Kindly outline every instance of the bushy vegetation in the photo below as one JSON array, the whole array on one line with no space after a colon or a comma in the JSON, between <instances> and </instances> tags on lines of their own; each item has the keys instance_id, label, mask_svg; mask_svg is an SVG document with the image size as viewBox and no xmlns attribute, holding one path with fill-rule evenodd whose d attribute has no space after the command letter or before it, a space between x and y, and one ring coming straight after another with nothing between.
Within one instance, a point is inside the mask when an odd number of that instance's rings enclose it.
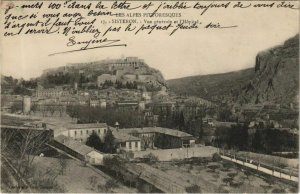
<instances>
[{"instance_id":1,"label":"bushy vegetation","mask_svg":"<svg viewBox=\"0 0 300 194\"><path fill-rule=\"evenodd\" d=\"M215 162L221 161L222 158L221 157L218 153L214 153L212 157L212 160Z\"/></svg>"},{"instance_id":2,"label":"bushy vegetation","mask_svg":"<svg viewBox=\"0 0 300 194\"><path fill-rule=\"evenodd\" d=\"M194 184L194 185L187 187L186 188L186 192L189 193L201 193L201 191L200 186Z\"/></svg>"},{"instance_id":3,"label":"bushy vegetation","mask_svg":"<svg viewBox=\"0 0 300 194\"><path fill-rule=\"evenodd\" d=\"M20 79L15 79L11 76L3 76L1 80L1 93L3 94L22 95L32 95L32 89L35 89L37 86L37 80L35 79L26 80Z\"/></svg>"},{"instance_id":4,"label":"bushy vegetation","mask_svg":"<svg viewBox=\"0 0 300 194\"><path fill-rule=\"evenodd\" d=\"M154 153L150 153L148 154L143 156L143 158L147 159L148 161L153 163L158 161L158 157L153 154Z\"/></svg>"},{"instance_id":5,"label":"bushy vegetation","mask_svg":"<svg viewBox=\"0 0 300 194\"><path fill-rule=\"evenodd\" d=\"M95 107L83 106L78 105L76 106L68 106L66 112L67 110L68 115L72 117L72 118L76 118L78 119L78 123L87 123L102 122L106 123L111 126L114 126L117 121L121 126L125 128L134 127L142 127L143 125L143 114L135 110L121 110L109 108L107 109L100 109L99 107Z\"/></svg>"},{"instance_id":6,"label":"bushy vegetation","mask_svg":"<svg viewBox=\"0 0 300 194\"><path fill-rule=\"evenodd\" d=\"M114 143L114 139L115 139L113 135L111 130L107 130L104 140L104 142L102 142L100 138L97 134L97 133L93 131L91 135L88 138L86 142L86 146L87 145L96 149L102 152L109 153L115 153L116 151L115 145Z\"/></svg>"},{"instance_id":7,"label":"bushy vegetation","mask_svg":"<svg viewBox=\"0 0 300 194\"><path fill-rule=\"evenodd\" d=\"M94 130L91 135L87 138L86 145L90 147L92 147L100 151L101 150L103 149L103 143L102 143L100 138L96 133Z\"/></svg>"},{"instance_id":8,"label":"bushy vegetation","mask_svg":"<svg viewBox=\"0 0 300 194\"><path fill-rule=\"evenodd\" d=\"M238 125L234 125L229 128L223 127L217 127L215 134L216 135L216 139L215 143L217 147L226 147L230 149L231 148L237 148L241 150L246 150L248 147L248 129L247 124L243 125L239 124Z\"/></svg>"},{"instance_id":9,"label":"bushy vegetation","mask_svg":"<svg viewBox=\"0 0 300 194\"><path fill-rule=\"evenodd\" d=\"M197 96L209 100L219 101L224 100L227 96L231 96L231 93L234 96L238 96L238 92L242 86L249 82L254 74L254 68L249 68L251 69L247 69L235 72L231 72L222 74L204 75L176 79L170 80L169 79L167 83L170 89L178 94L184 94L192 96Z\"/></svg>"},{"instance_id":10,"label":"bushy vegetation","mask_svg":"<svg viewBox=\"0 0 300 194\"><path fill-rule=\"evenodd\" d=\"M118 187L118 185L116 181L116 180L111 179L109 180L105 183L105 188L106 190L110 190L110 189Z\"/></svg>"},{"instance_id":11,"label":"bushy vegetation","mask_svg":"<svg viewBox=\"0 0 300 194\"><path fill-rule=\"evenodd\" d=\"M271 153L273 152L296 151L298 148L298 136L288 132L288 131L269 128L262 128L258 129L254 132L252 134L248 134L248 129L247 124L242 125L238 124L239 125L234 125L228 128L222 127L224 128L216 128L216 135L215 146L230 149L249 151L261 153L273 154Z\"/></svg>"}]
</instances>

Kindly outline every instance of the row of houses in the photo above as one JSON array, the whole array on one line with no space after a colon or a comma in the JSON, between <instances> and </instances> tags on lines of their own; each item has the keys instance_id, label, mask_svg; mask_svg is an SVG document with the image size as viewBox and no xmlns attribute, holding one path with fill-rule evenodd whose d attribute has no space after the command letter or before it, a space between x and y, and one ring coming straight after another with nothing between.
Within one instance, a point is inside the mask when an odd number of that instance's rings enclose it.
<instances>
[{"instance_id":1,"label":"row of houses","mask_svg":"<svg viewBox=\"0 0 300 194\"><path fill-rule=\"evenodd\" d=\"M150 82L155 80L155 77L152 75L147 75L134 74L124 73L124 71L122 70L117 70L112 74L103 74L97 77L97 86L100 87L106 82L116 83L118 81L124 84L129 83L138 82L142 82L142 83L146 82Z\"/></svg>"}]
</instances>

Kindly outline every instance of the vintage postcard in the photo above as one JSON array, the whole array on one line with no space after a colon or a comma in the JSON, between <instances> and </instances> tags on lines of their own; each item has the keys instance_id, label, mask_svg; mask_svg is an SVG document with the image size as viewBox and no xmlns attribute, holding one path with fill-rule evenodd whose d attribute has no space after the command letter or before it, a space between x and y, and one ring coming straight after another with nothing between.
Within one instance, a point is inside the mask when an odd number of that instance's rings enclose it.
<instances>
[{"instance_id":1,"label":"vintage postcard","mask_svg":"<svg viewBox=\"0 0 300 194\"><path fill-rule=\"evenodd\" d=\"M136 0L121 1L107 0L2 0L0 4L1 10L1 56L1 193L299 193L299 2L294 0L289 1L265 0L218 0L214 1Z\"/></svg>"}]
</instances>

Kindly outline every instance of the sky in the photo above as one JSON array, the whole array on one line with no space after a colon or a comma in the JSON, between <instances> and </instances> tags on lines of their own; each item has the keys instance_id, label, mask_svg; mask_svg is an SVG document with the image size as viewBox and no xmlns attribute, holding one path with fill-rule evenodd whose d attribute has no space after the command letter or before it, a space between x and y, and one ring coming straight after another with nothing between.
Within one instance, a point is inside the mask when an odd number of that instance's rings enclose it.
<instances>
[{"instance_id":1,"label":"sky","mask_svg":"<svg viewBox=\"0 0 300 194\"><path fill-rule=\"evenodd\" d=\"M10 75L17 78L23 78L27 79L41 75L43 69L62 66L68 63L87 62L110 58L111 59L130 56L135 56L144 59L149 66L160 70L166 79L170 79L196 75L202 75L229 72L254 67L255 57L259 52L283 43L287 39L296 35L299 31L299 10L285 9L258 9L253 8L243 10L239 9L225 10L218 9L210 10L205 14L201 16L196 12L183 12L183 17L197 19L204 23L211 21L216 21L226 25L239 25L235 28L211 30L203 30L205 29L178 31L172 36L165 32L154 32L150 35L145 35L145 33L134 35L126 33L112 34L110 38L119 38L128 45L125 47L114 47L102 49L94 49L85 51L49 56L49 54L70 49L65 46L67 38L60 35L24 35L16 37L2 37L1 72L5 75Z\"/></svg>"}]
</instances>

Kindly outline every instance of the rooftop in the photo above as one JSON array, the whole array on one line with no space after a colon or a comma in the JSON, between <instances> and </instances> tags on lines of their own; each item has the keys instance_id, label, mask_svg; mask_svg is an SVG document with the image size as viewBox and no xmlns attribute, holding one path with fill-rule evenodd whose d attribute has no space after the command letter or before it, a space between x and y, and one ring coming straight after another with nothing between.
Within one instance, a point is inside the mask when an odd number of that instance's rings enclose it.
<instances>
[{"instance_id":1,"label":"rooftop","mask_svg":"<svg viewBox=\"0 0 300 194\"><path fill-rule=\"evenodd\" d=\"M73 150L82 155L86 155L92 151L94 151L94 149L81 143L77 141L72 139L72 138L64 136L65 135L60 135L54 138L55 140L56 141L60 143Z\"/></svg>"},{"instance_id":2,"label":"rooftop","mask_svg":"<svg viewBox=\"0 0 300 194\"><path fill-rule=\"evenodd\" d=\"M15 129L30 130L32 129L37 130L41 130L45 131L45 128L41 127L29 126L23 126L25 125L21 126L16 126L4 125L0 125L1 130L2 129L6 128L7 129Z\"/></svg>"},{"instance_id":3,"label":"rooftop","mask_svg":"<svg viewBox=\"0 0 300 194\"><path fill-rule=\"evenodd\" d=\"M92 128L102 128L107 127L107 124L105 123L89 123L85 124L67 124L66 127L68 129L77 129Z\"/></svg>"},{"instance_id":4,"label":"rooftop","mask_svg":"<svg viewBox=\"0 0 300 194\"><path fill-rule=\"evenodd\" d=\"M131 135L130 135L127 133L121 130L118 130L114 128L110 127L110 128L112 131L113 135L115 138L116 142L121 143L121 142L132 141L140 141L140 139Z\"/></svg>"},{"instance_id":5,"label":"rooftop","mask_svg":"<svg viewBox=\"0 0 300 194\"><path fill-rule=\"evenodd\" d=\"M187 133L177 130L167 128L157 127L146 127L144 128L133 128L119 129L119 131L123 131L125 133L159 133L163 134L177 137L181 138L186 137L193 137L193 136Z\"/></svg>"}]
</instances>

